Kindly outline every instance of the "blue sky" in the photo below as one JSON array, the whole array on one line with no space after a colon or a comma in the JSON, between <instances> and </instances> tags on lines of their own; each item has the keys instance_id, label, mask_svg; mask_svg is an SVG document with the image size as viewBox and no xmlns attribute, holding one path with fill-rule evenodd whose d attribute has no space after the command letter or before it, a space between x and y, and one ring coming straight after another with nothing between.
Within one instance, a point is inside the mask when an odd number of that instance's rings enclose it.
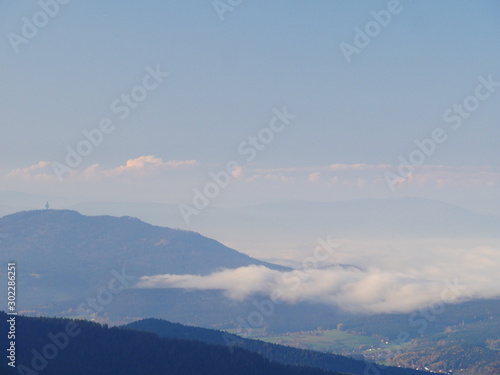
<instances>
[{"instance_id":1,"label":"blue sky","mask_svg":"<svg viewBox=\"0 0 500 375\"><path fill-rule=\"evenodd\" d=\"M65 5L16 53L9 40L9 32L22 36L23 16L30 20L42 9L38 1L0 2L0 105L2 116L0 189L49 193L85 200L149 200L175 203L192 201L192 187L204 188L210 171L222 171L227 161L236 160L243 166L233 174L234 182L213 204L230 205L248 201L294 199L329 200L363 197L390 197L398 194L463 199L479 196L498 199L500 172L498 144L500 117L500 88L480 103L456 131L443 120L443 113L473 94L482 77L500 81L500 28L498 20L500 5L497 1L400 1L399 14L392 14L390 22L348 63L339 46L342 42L353 44L356 28L362 29L374 19L372 13L387 9L389 1L352 2L342 1L244 1L220 19L211 1L96 2L74 0ZM67 145L74 148L84 137L81 130L98 128L102 118L112 118L116 127L61 183L55 177L50 162L65 162ZM400 155L407 157L416 149L414 140L428 138L436 128L442 128L447 137L411 176L404 176L394 192L383 179L386 172L396 173ZM274 109L285 108L297 117L265 147L249 165L237 150L239 144L269 125ZM150 66L171 74L122 121L110 109L111 103L140 84Z\"/></svg>"}]
</instances>

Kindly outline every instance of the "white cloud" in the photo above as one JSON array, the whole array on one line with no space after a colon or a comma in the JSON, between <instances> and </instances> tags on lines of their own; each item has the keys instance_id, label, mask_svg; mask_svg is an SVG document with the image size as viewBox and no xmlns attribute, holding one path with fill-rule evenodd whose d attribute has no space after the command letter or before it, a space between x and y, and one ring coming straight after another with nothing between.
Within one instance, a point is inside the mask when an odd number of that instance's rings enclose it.
<instances>
[{"instance_id":1,"label":"white cloud","mask_svg":"<svg viewBox=\"0 0 500 375\"><path fill-rule=\"evenodd\" d=\"M391 167L392 166L387 164L373 165L360 163L358 164L333 164L326 167L324 168L330 171L342 172L353 171L358 171L377 170L384 171Z\"/></svg>"},{"instance_id":2,"label":"white cloud","mask_svg":"<svg viewBox=\"0 0 500 375\"><path fill-rule=\"evenodd\" d=\"M120 177L130 177L141 178L158 176L165 172L182 169L190 168L199 165L195 160L182 160L164 161L160 158L149 155L127 160L125 165L119 166L115 168L105 169L99 164L93 164L84 169L74 169L66 177L67 180L87 181L93 181L101 179ZM19 168L11 171L5 177L10 180L16 180L37 182L48 182L57 183L58 181L54 173L50 162L40 160L37 164L23 168Z\"/></svg>"},{"instance_id":3,"label":"white cloud","mask_svg":"<svg viewBox=\"0 0 500 375\"><path fill-rule=\"evenodd\" d=\"M25 182L52 182L56 181L56 177L53 173L50 162L46 161L41 161L36 164L23 168L18 168L11 171L4 177L8 180L17 180Z\"/></svg>"},{"instance_id":4,"label":"white cloud","mask_svg":"<svg viewBox=\"0 0 500 375\"><path fill-rule=\"evenodd\" d=\"M317 183L320 179L320 172L313 172L308 175L308 181L312 183Z\"/></svg>"},{"instance_id":5,"label":"white cloud","mask_svg":"<svg viewBox=\"0 0 500 375\"><path fill-rule=\"evenodd\" d=\"M256 292L264 290L270 291L275 282L276 278L280 276L280 272L269 269L263 266L249 266L215 273L209 276L189 275L161 275L141 278L140 287L163 287L168 286L172 288L212 289L226 289L229 298L241 300ZM231 285L227 289L226 285Z\"/></svg>"},{"instance_id":6,"label":"white cloud","mask_svg":"<svg viewBox=\"0 0 500 375\"><path fill-rule=\"evenodd\" d=\"M260 181L264 181L272 183L286 184L290 184L295 182L295 179L292 177L282 173L255 173L250 176L250 177L246 179L247 182L252 183Z\"/></svg>"},{"instance_id":7,"label":"white cloud","mask_svg":"<svg viewBox=\"0 0 500 375\"><path fill-rule=\"evenodd\" d=\"M256 168L251 171L254 173L252 181L267 176L278 176L283 181L301 183L329 186L338 182L341 177L343 185L362 187L386 185L384 173L389 172L398 175L398 166L386 164L333 164L325 166L274 168ZM487 166L474 167L460 166L428 165L414 166L414 172L405 177L401 177L396 186L401 187L426 187L434 189L455 188L490 188L500 185L500 171L495 168Z\"/></svg>"},{"instance_id":8,"label":"white cloud","mask_svg":"<svg viewBox=\"0 0 500 375\"><path fill-rule=\"evenodd\" d=\"M152 288L222 289L230 299L243 300L255 293L264 293L270 296L279 293L284 301L294 303L301 301L316 302L338 306L348 311L368 313L399 313L412 311L436 301L440 301L446 296L445 302L455 302L477 298L489 298L500 297L500 276L496 269L500 261L500 250L487 246L481 246L467 249L441 249L441 254L432 255L437 249L420 251L415 257L405 256L385 262L384 258L363 270L336 266L326 269L312 267L298 271L284 272L269 269L262 266L253 266L223 270L206 276L192 275L162 275L142 277L137 286L141 288ZM393 258L397 257L398 250L387 248L383 252L392 253ZM372 259L376 259L382 254L375 254ZM454 284L459 287L450 288Z\"/></svg>"},{"instance_id":9,"label":"white cloud","mask_svg":"<svg viewBox=\"0 0 500 375\"><path fill-rule=\"evenodd\" d=\"M171 161L164 161L160 158L149 155L127 160L126 164L110 170L103 170L102 172L106 177L121 176L125 176L142 177L154 175L165 171L192 167L197 165L196 160L187 160L181 161L177 160Z\"/></svg>"},{"instance_id":10,"label":"white cloud","mask_svg":"<svg viewBox=\"0 0 500 375\"><path fill-rule=\"evenodd\" d=\"M243 177L244 171L242 166L236 166L233 170L231 174L232 174L232 177L237 178Z\"/></svg>"},{"instance_id":11,"label":"white cloud","mask_svg":"<svg viewBox=\"0 0 500 375\"><path fill-rule=\"evenodd\" d=\"M210 181L209 172L219 170L207 163L200 163L195 160L164 160L151 154L127 160L121 165L106 165L98 164L77 168L65 174L62 182L58 180L49 162L42 161L30 166L18 168L1 177L0 181L5 190L25 190L27 186L34 194L44 190L49 193L75 195L79 188L88 197L94 190L96 194L100 188L99 199L116 198L116 192L119 188L121 197L137 197L137 191L143 192L148 199L152 199L152 191L161 200L168 196L168 201L177 203L188 199L186 192L201 184L201 178ZM330 201L370 197L379 198L394 197L383 174L387 171L397 174L397 166L382 164L332 164L324 166L277 168L258 168L254 165L239 166L232 171L234 185L228 198L224 203L229 206L245 202L256 203L277 200L303 200ZM492 167L460 167L459 166L418 166L409 177L401 179L396 187L398 195L422 196L434 199L465 198L472 194L483 197L499 197L500 171ZM87 188L92 184L92 189Z\"/></svg>"}]
</instances>

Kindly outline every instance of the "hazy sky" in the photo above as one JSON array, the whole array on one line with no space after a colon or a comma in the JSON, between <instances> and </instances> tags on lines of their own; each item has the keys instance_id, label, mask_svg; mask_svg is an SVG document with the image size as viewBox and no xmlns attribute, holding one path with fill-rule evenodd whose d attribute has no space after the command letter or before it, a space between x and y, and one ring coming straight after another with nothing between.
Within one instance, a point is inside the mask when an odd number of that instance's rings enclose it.
<instances>
[{"instance_id":1,"label":"hazy sky","mask_svg":"<svg viewBox=\"0 0 500 375\"><path fill-rule=\"evenodd\" d=\"M43 1L0 1L0 105L2 117L0 189L67 196L83 200L144 200L191 204L195 188L202 190L212 180L208 173L226 170L225 163L235 160L240 167L232 169L232 184L215 195L213 205L234 205L248 201L294 199L332 200L361 197L387 197L406 194L437 198L498 197L500 178L499 138L500 110L500 30L498 1L276 1L146 1L70 1L66 4ZM109 132L97 137L89 152L57 179L53 165L66 165L67 149L89 141L81 131L99 129L100 124ZM397 171L401 156L408 159L414 150L415 171L410 177ZM427 143L427 154L423 154L414 141L433 137L440 142ZM260 135L266 142L253 147L247 137ZM388 172L402 180L387 183ZM278 111L285 119L274 119Z\"/></svg>"},{"instance_id":2,"label":"hazy sky","mask_svg":"<svg viewBox=\"0 0 500 375\"><path fill-rule=\"evenodd\" d=\"M0 1L0 109L2 123L0 141L0 195L10 191L51 195L77 202L96 201L184 203L185 229L195 229L211 218L199 214L208 205L228 207L254 203L289 200L331 201L368 197L383 198L409 195L444 200L490 199L499 208L500 164L498 141L500 134L500 1L397 1L239 0L117 1L42 0L38 1ZM357 264L365 271L311 270L311 277L286 295L286 300L319 300L357 311L407 311L440 297L446 281L458 278L467 288L462 298L498 297L498 241L426 242L422 240L409 243L394 243L386 250L377 243L348 243L329 262ZM171 285L160 275L143 282L162 287L222 288L230 280L241 280L226 292L234 298L244 298L248 293L282 287L286 274L252 268L216 273L202 279L183 274ZM258 243L261 236L248 236L239 220L240 231L216 239L239 244L234 248L258 256L299 260L309 253L292 239L275 238L282 250L273 250L273 243Z\"/></svg>"}]
</instances>

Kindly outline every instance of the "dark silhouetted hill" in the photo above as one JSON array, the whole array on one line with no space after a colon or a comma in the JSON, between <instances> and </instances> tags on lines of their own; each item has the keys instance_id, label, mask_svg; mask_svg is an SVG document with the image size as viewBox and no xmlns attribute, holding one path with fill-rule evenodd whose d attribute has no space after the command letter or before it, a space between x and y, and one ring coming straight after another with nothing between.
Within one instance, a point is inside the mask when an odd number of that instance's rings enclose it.
<instances>
[{"instance_id":1,"label":"dark silhouetted hill","mask_svg":"<svg viewBox=\"0 0 500 375\"><path fill-rule=\"evenodd\" d=\"M109 328L92 322L50 318L29 318L18 315L16 325L16 369L9 367L5 355L0 365L0 374L81 375L108 375L112 374L129 375L235 375L302 375L339 374L318 369L285 365L270 361L257 354L236 347L231 353L225 346L210 345L204 342L162 338L155 334L119 328ZM6 326L2 323L0 347L3 353L7 353ZM0 321L5 322L9 317L0 311Z\"/></svg>"},{"instance_id":2,"label":"dark silhouetted hill","mask_svg":"<svg viewBox=\"0 0 500 375\"><path fill-rule=\"evenodd\" d=\"M156 333L162 337L189 340L194 340L217 345L225 345L234 348L240 348L257 353L270 360L289 365L314 367L328 370L360 375L373 374L375 370L381 375L415 375L424 373L416 370L393 367L383 367L367 364L366 362L338 355L294 348L251 339L246 339L225 332L197 327L192 327L157 319L146 319L125 325L126 328Z\"/></svg>"}]
</instances>

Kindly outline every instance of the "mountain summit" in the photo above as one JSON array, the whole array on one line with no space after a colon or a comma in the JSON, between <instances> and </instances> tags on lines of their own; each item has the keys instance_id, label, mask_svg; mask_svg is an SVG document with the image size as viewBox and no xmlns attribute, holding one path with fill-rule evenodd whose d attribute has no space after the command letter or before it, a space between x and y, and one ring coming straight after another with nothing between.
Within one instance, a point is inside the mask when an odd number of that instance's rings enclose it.
<instances>
[{"instance_id":1,"label":"mountain summit","mask_svg":"<svg viewBox=\"0 0 500 375\"><path fill-rule=\"evenodd\" d=\"M86 216L72 210L38 210L20 212L0 218L1 246L0 250L3 259L13 260L18 263L18 277L22 298L19 302L24 308L31 309L51 301L61 301L86 297L107 284L112 277L112 271L121 272L126 269L126 274L136 278L147 275L168 274L194 274L205 275L224 268L230 269L252 265L259 265L282 270L286 268L257 260L194 232L154 226L132 217Z\"/></svg>"}]
</instances>

